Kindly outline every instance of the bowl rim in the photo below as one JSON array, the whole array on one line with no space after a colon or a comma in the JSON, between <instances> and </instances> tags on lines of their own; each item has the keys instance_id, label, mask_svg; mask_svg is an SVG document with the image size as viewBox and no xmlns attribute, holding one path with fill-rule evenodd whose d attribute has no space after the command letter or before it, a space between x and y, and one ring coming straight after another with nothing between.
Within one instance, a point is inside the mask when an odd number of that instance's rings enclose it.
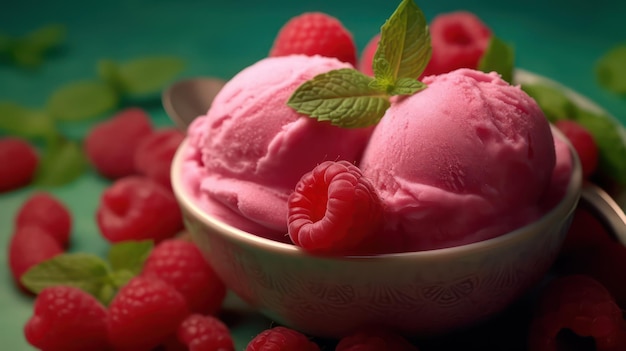
<instances>
[{"instance_id":1,"label":"bowl rim","mask_svg":"<svg viewBox=\"0 0 626 351\"><path fill-rule=\"evenodd\" d=\"M171 179L173 191L182 209L187 211L204 225L215 229L230 240L243 245L285 256L293 256L306 257L323 260L380 260L391 259L410 260L446 257L462 255L481 251L500 246L509 246L519 241L524 240L526 236L533 235L538 229L550 225L552 221L567 217L575 208L582 192L582 168L578 157L573 147L562 133L551 125L553 136L561 139L568 146L572 160L572 169L564 197L540 218L514 230L497 237L473 243L452 247L420 251L357 256L322 256L309 253L294 245L271 240L239 229L210 216L201 209L200 205L195 202L183 183L182 167L188 152L188 138L184 139L177 150L171 165Z\"/></svg>"}]
</instances>

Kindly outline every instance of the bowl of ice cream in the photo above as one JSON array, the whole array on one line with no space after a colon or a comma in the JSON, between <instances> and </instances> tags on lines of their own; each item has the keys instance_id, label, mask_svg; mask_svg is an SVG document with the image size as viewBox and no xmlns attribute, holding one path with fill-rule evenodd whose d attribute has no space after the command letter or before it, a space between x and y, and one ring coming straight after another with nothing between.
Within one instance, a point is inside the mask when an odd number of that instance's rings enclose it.
<instances>
[{"instance_id":1,"label":"bowl of ice cream","mask_svg":"<svg viewBox=\"0 0 626 351\"><path fill-rule=\"evenodd\" d=\"M503 310L542 278L556 258L581 192L581 167L573 149L557 131L550 127L537 105L517 87L507 84L496 75L464 70L424 81L430 86L413 96L395 101L375 129L342 129L300 115L284 103L296 87L313 76L345 65L328 58L291 56L265 59L242 71L227 83L215 99L209 113L193 122L172 163L172 183L188 228L199 247L229 288L248 304L276 322L320 337L339 337L364 326L382 325L412 336L441 334L476 323ZM359 165L379 193L385 206L386 225L379 231L386 239L380 253L364 255L317 255L291 244L287 232L287 198L302 175L324 160L346 159Z\"/></svg>"}]
</instances>

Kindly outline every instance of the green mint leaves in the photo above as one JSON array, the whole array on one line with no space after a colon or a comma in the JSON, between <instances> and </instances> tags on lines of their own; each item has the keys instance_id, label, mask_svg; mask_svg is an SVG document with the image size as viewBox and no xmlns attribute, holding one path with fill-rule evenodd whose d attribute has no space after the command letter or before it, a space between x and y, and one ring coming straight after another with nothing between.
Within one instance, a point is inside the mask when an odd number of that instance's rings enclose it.
<instances>
[{"instance_id":1,"label":"green mint leaves","mask_svg":"<svg viewBox=\"0 0 626 351\"><path fill-rule=\"evenodd\" d=\"M20 37L13 37L6 34L0 33L0 55L5 57L20 67L33 68L41 65L47 53L60 45L64 40L66 35L66 31L65 27L59 24L50 24L35 30Z\"/></svg>"},{"instance_id":2,"label":"green mint leaves","mask_svg":"<svg viewBox=\"0 0 626 351\"><path fill-rule=\"evenodd\" d=\"M46 109L55 120L64 121L78 121L101 115L106 112L111 110L117 106L119 101L119 96L115 89L104 83L96 80L83 80L69 83L62 86L52 93L47 102Z\"/></svg>"},{"instance_id":3,"label":"green mint leaves","mask_svg":"<svg viewBox=\"0 0 626 351\"><path fill-rule=\"evenodd\" d=\"M62 254L45 261L31 268L23 275L21 280L25 287L37 294L47 287L62 285L77 287L92 295L106 305L110 302L119 288L125 284L134 276L140 273L144 262L153 247L152 241L144 241L138 242L130 241L116 244L111 247L109 254L108 262L95 255L83 253L72 253Z\"/></svg>"},{"instance_id":4,"label":"green mint leaves","mask_svg":"<svg viewBox=\"0 0 626 351\"><path fill-rule=\"evenodd\" d=\"M513 79L514 66L515 56L513 47L512 47L494 35L492 35L488 47L478 63L478 70L488 73L494 71L500 74L503 80L511 83Z\"/></svg>"},{"instance_id":5,"label":"green mint leaves","mask_svg":"<svg viewBox=\"0 0 626 351\"><path fill-rule=\"evenodd\" d=\"M626 43L614 47L601 57L596 64L595 71L597 80L601 86L610 91L619 95L626 96Z\"/></svg>"},{"instance_id":6,"label":"green mint leaves","mask_svg":"<svg viewBox=\"0 0 626 351\"><path fill-rule=\"evenodd\" d=\"M432 51L429 32L424 15L412 0L403 0L396 10L381 28L381 38L373 60L374 78L352 69L338 69L317 76L298 87L288 100L287 105L299 112L321 121L330 121L331 124L347 128L367 127L378 123L390 105L390 97L396 95L411 95L427 87L417 80L429 61Z\"/></svg>"}]
</instances>

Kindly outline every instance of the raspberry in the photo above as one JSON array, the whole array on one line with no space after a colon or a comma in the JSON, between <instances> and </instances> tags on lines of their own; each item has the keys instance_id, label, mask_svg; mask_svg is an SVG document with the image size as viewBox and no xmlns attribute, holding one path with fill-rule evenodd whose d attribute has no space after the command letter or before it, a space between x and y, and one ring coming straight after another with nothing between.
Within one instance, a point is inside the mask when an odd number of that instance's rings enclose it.
<instances>
[{"instance_id":1,"label":"raspberry","mask_svg":"<svg viewBox=\"0 0 626 351\"><path fill-rule=\"evenodd\" d=\"M142 277L135 277L120 289L110 304L107 322L109 340L117 349L126 350L146 350L158 346L176 332L180 324L189 314L184 297L168 284L157 279Z\"/></svg>"},{"instance_id":2,"label":"raspberry","mask_svg":"<svg viewBox=\"0 0 626 351\"><path fill-rule=\"evenodd\" d=\"M32 267L59 254L63 253L63 249L54 237L39 226L26 225L17 228L11 239L9 246L9 265L14 279L20 288L25 289L20 280L22 275Z\"/></svg>"},{"instance_id":3,"label":"raspberry","mask_svg":"<svg viewBox=\"0 0 626 351\"><path fill-rule=\"evenodd\" d=\"M22 227L28 225L32 225L39 226L56 239L62 247L67 247L69 241L71 229L71 214L62 202L49 193L40 192L32 195L25 201L19 210L15 220L16 227Z\"/></svg>"},{"instance_id":4,"label":"raspberry","mask_svg":"<svg viewBox=\"0 0 626 351\"><path fill-rule=\"evenodd\" d=\"M488 47L492 34L490 29L475 15L469 12L463 11L458 11L438 15L432 21L430 25L430 29L432 49L432 56L422 76L432 75L446 73L459 68L467 68L476 69L479 61Z\"/></svg>"},{"instance_id":5,"label":"raspberry","mask_svg":"<svg viewBox=\"0 0 626 351\"><path fill-rule=\"evenodd\" d=\"M98 225L104 237L111 242L117 242L129 240L144 240L151 239L158 242L173 236L183 227L181 212L174 196L170 191L154 181L146 177L136 176L132 176L119 179L103 192L100 204L96 213Z\"/></svg>"},{"instance_id":6,"label":"raspberry","mask_svg":"<svg viewBox=\"0 0 626 351\"><path fill-rule=\"evenodd\" d=\"M190 351L235 351L234 343L227 326L218 319L211 316L204 316L197 314L192 314L184 320L178 329L178 339L186 345Z\"/></svg>"},{"instance_id":7,"label":"raspberry","mask_svg":"<svg viewBox=\"0 0 626 351\"><path fill-rule=\"evenodd\" d=\"M602 285L592 278L584 275L570 275L553 280L542 293L537 304L537 310L531 324L529 332L529 350L538 351L565 350L564 343L568 341L564 336L566 332L572 332L576 343L580 343L590 336L595 342L595 349L599 351L611 351L626 350L626 323L623 318L622 313L610 294Z\"/></svg>"},{"instance_id":8,"label":"raspberry","mask_svg":"<svg viewBox=\"0 0 626 351\"><path fill-rule=\"evenodd\" d=\"M367 43L362 53L359 61L359 65L358 69L363 73L370 76L374 76L373 67L373 59L379 43L380 39L380 34L377 34Z\"/></svg>"},{"instance_id":9,"label":"raspberry","mask_svg":"<svg viewBox=\"0 0 626 351\"><path fill-rule=\"evenodd\" d=\"M109 350L107 338L106 318L107 312L104 306L89 294L75 287L56 286L47 288L41 291L34 304L34 314L27 322L24 328L25 337L30 344L43 351L60 351Z\"/></svg>"},{"instance_id":10,"label":"raspberry","mask_svg":"<svg viewBox=\"0 0 626 351\"><path fill-rule=\"evenodd\" d=\"M178 147L184 138L184 134L173 128L166 128L168 129L159 130L143 138L135 150L134 159L134 166L138 173L146 176L171 189L170 170L171 162Z\"/></svg>"},{"instance_id":11,"label":"raspberry","mask_svg":"<svg viewBox=\"0 0 626 351\"><path fill-rule=\"evenodd\" d=\"M401 351L418 351L418 348L412 345L408 340L396 333L387 330L379 329L367 329L349 335L341 339L336 347L335 351L384 351L388 350Z\"/></svg>"},{"instance_id":12,"label":"raspberry","mask_svg":"<svg viewBox=\"0 0 626 351\"><path fill-rule=\"evenodd\" d=\"M27 142L19 138L12 137L0 138L0 163L3 167L0 167L0 193L7 191L14 190L29 184L33 178L39 162L38 156L34 148Z\"/></svg>"},{"instance_id":13,"label":"raspberry","mask_svg":"<svg viewBox=\"0 0 626 351\"><path fill-rule=\"evenodd\" d=\"M318 12L307 12L293 18L288 21L280 30L274 42L269 55L270 57L283 56L294 54L302 54L310 56L317 55L336 58L343 62L346 62L356 66L356 47L351 34L342 24L339 20L327 14Z\"/></svg>"},{"instance_id":14,"label":"raspberry","mask_svg":"<svg viewBox=\"0 0 626 351\"><path fill-rule=\"evenodd\" d=\"M110 119L95 126L87 135L85 139L85 148L87 156L93 165L100 174L110 179L115 179L130 175L135 174L134 159L134 152L141 139L152 132L152 127L150 122L150 118L145 111L139 108L127 108L114 116Z\"/></svg>"},{"instance_id":15,"label":"raspberry","mask_svg":"<svg viewBox=\"0 0 626 351\"><path fill-rule=\"evenodd\" d=\"M599 154L598 147L591 133L584 127L575 121L567 120L560 120L555 122L555 126L566 136L576 151L581 162L584 178L589 178L594 173L598 166Z\"/></svg>"},{"instance_id":16,"label":"raspberry","mask_svg":"<svg viewBox=\"0 0 626 351\"><path fill-rule=\"evenodd\" d=\"M621 269L615 269L615 267L626 267L626 248L614 239L610 235L592 214L581 208L578 208L562 249L555 266L555 270L561 274L586 274L605 286L622 309L626 309L626 272Z\"/></svg>"},{"instance_id":17,"label":"raspberry","mask_svg":"<svg viewBox=\"0 0 626 351\"><path fill-rule=\"evenodd\" d=\"M200 251L193 242L177 239L170 239L162 242L155 247L148 257L143 268L142 275L156 277L169 284L184 296L191 312L206 314L215 314L219 311L226 294L226 287L207 262Z\"/></svg>"},{"instance_id":18,"label":"raspberry","mask_svg":"<svg viewBox=\"0 0 626 351\"><path fill-rule=\"evenodd\" d=\"M246 347L245 351L292 351L296 350L301 351L321 351L318 345L308 339L304 334L289 328L279 326L263 331L254 337Z\"/></svg>"},{"instance_id":19,"label":"raspberry","mask_svg":"<svg viewBox=\"0 0 626 351\"><path fill-rule=\"evenodd\" d=\"M295 190L288 199L288 223L289 235L295 244L307 250L323 253L354 253L369 249L369 241L376 233L382 218L382 204L370 182L364 177L358 167L346 161L325 161L303 176L296 186Z\"/></svg>"}]
</instances>

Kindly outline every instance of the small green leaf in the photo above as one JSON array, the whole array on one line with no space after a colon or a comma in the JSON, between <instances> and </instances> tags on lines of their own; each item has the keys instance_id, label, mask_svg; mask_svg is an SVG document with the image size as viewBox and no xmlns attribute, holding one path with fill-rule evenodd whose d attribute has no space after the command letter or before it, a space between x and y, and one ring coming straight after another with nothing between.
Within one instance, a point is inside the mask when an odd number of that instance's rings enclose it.
<instances>
[{"instance_id":1,"label":"small green leaf","mask_svg":"<svg viewBox=\"0 0 626 351\"><path fill-rule=\"evenodd\" d=\"M119 71L119 67L113 60L103 59L97 62L97 68L98 76L105 82L116 90L121 90L120 84Z\"/></svg>"},{"instance_id":2,"label":"small green leaf","mask_svg":"<svg viewBox=\"0 0 626 351\"><path fill-rule=\"evenodd\" d=\"M42 262L28 270L21 278L22 283L32 292L37 294L47 287L62 285L73 286L81 289L98 298L101 293L103 287L109 284L110 276L110 271L108 266L105 261L94 255L79 253L62 254Z\"/></svg>"},{"instance_id":3,"label":"small green leaf","mask_svg":"<svg viewBox=\"0 0 626 351\"><path fill-rule=\"evenodd\" d=\"M60 24L50 24L37 29L29 33L25 36L19 39L30 47L35 49L35 47L40 54L60 44L64 41L66 34L66 27Z\"/></svg>"},{"instance_id":4,"label":"small green leaf","mask_svg":"<svg viewBox=\"0 0 626 351\"><path fill-rule=\"evenodd\" d=\"M152 249L154 245L150 239L145 241L128 241L115 244L110 249L108 256L109 261L114 272L115 271L127 271L134 275L138 274L142 269L145 261Z\"/></svg>"},{"instance_id":5,"label":"small green leaf","mask_svg":"<svg viewBox=\"0 0 626 351\"><path fill-rule=\"evenodd\" d=\"M88 163L82 147L77 142L61 139L47 145L47 146L38 168L34 184L38 186L48 187L59 186L71 182L80 176L87 169Z\"/></svg>"},{"instance_id":6,"label":"small green leaf","mask_svg":"<svg viewBox=\"0 0 626 351\"><path fill-rule=\"evenodd\" d=\"M376 78L387 79L395 82L398 78L412 78L417 79L424 70L430 59L432 52L430 35L425 17L420 8L411 0L403 0L396 10L381 28L381 37L374 58L374 64L373 68Z\"/></svg>"},{"instance_id":7,"label":"small green leaf","mask_svg":"<svg viewBox=\"0 0 626 351\"><path fill-rule=\"evenodd\" d=\"M571 119L574 115L576 111L576 107L568 97L560 90L554 87L542 84L523 84L521 87L527 94L534 98L543 111L549 121L553 123L562 119Z\"/></svg>"},{"instance_id":8,"label":"small green leaf","mask_svg":"<svg viewBox=\"0 0 626 351\"><path fill-rule=\"evenodd\" d=\"M14 39L9 35L5 33L1 32L0 33L0 54L7 53L11 50L14 44Z\"/></svg>"},{"instance_id":9,"label":"small green leaf","mask_svg":"<svg viewBox=\"0 0 626 351\"><path fill-rule=\"evenodd\" d=\"M593 136L599 150L599 172L612 179L622 185L626 185L626 147L624 138L621 136L626 135L624 127L612 118L606 115L598 114L582 109L577 109L572 119L584 126Z\"/></svg>"},{"instance_id":10,"label":"small green leaf","mask_svg":"<svg viewBox=\"0 0 626 351\"><path fill-rule=\"evenodd\" d=\"M617 94L626 95L626 43L615 47L610 50L601 58L600 58L595 67L596 77L600 85L606 89Z\"/></svg>"},{"instance_id":11,"label":"small green leaf","mask_svg":"<svg viewBox=\"0 0 626 351\"><path fill-rule=\"evenodd\" d=\"M49 139L57 134L55 127L54 122L50 116L41 111L32 110L12 102L0 101L0 133L22 137L28 139L42 138L43 139Z\"/></svg>"},{"instance_id":12,"label":"small green leaf","mask_svg":"<svg viewBox=\"0 0 626 351\"><path fill-rule=\"evenodd\" d=\"M486 51L481 58L478 65L478 70L488 73L494 71L500 74L503 80L511 83L513 78L514 64L514 48L495 36L492 36Z\"/></svg>"},{"instance_id":13,"label":"small green leaf","mask_svg":"<svg viewBox=\"0 0 626 351\"><path fill-rule=\"evenodd\" d=\"M23 45L17 44L13 49L10 54L14 62L19 66L28 68L40 66L44 59L44 58L42 53L35 49L27 45Z\"/></svg>"},{"instance_id":14,"label":"small green leaf","mask_svg":"<svg viewBox=\"0 0 626 351\"><path fill-rule=\"evenodd\" d=\"M184 63L181 59L174 57L165 57L149 57L137 59L122 63L117 66L117 79L124 94L137 95L143 95L160 92L162 88L179 74L184 69Z\"/></svg>"},{"instance_id":15,"label":"small green leaf","mask_svg":"<svg viewBox=\"0 0 626 351\"><path fill-rule=\"evenodd\" d=\"M389 95L411 95L417 92L426 88L426 84L423 83L413 78L404 77L406 78L400 78L393 87L392 91L389 91Z\"/></svg>"},{"instance_id":16,"label":"small green leaf","mask_svg":"<svg viewBox=\"0 0 626 351\"><path fill-rule=\"evenodd\" d=\"M113 284L109 283L108 284L104 284L101 288L99 292L95 295L96 299L106 306L108 306L115 296L117 291L116 287Z\"/></svg>"},{"instance_id":17,"label":"small green leaf","mask_svg":"<svg viewBox=\"0 0 626 351\"><path fill-rule=\"evenodd\" d=\"M56 90L50 97L47 104L47 110L53 118L63 121L74 121L83 120L98 116L106 112L115 108L119 102L119 97L117 92L111 87L103 82L97 81L79 81L69 83Z\"/></svg>"},{"instance_id":18,"label":"small green leaf","mask_svg":"<svg viewBox=\"0 0 626 351\"><path fill-rule=\"evenodd\" d=\"M287 104L298 112L302 113L321 121L329 121L334 125L350 128L355 128L369 126L378 122L390 105L388 96L368 86L374 79L352 69L338 69L317 76L301 85L292 95Z\"/></svg>"}]
</instances>

